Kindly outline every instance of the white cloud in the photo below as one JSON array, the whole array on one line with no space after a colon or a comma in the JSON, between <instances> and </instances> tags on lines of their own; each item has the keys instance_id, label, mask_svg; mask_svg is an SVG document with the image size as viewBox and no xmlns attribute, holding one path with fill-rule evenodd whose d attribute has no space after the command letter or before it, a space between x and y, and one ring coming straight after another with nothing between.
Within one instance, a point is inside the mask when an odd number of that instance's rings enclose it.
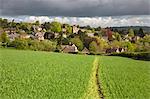
<instances>
[{"instance_id":1,"label":"white cloud","mask_svg":"<svg viewBox=\"0 0 150 99\"><path fill-rule=\"evenodd\" d=\"M30 17L26 17L23 21L28 22L33 22L37 21L37 20L41 23L45 22L50 21L50 18L46 16L38 16L40 17L34 16L28 16Z\"/></svg>"},{"instance_id":2,"label":"white cloud","mask_svg":"<svg viewBox=\"0 0 150 99\"><path fill-rule=\"evenodd\" d=\"M102 27L119 26L150 26L150 15L142 15L140 16L122 16L110 17L112 16L108 17L56 17L40 16L27 16L11 17L2 17L5 18L9 18L7 19L12 20L14 18L18 23L18 21L33 22L37 21L37 20L41 22L39 23L48 22L57 21L63 23L67 23L72 25L76 24L82 26L91 25L89 26L96 27L100 26Z\"/></svg>"}]
</instances>

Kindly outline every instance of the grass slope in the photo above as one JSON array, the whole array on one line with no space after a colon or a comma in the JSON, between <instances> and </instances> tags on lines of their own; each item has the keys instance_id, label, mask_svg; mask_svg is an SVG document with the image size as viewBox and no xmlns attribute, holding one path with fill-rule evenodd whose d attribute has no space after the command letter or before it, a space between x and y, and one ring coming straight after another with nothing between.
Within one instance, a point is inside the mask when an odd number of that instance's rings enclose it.
<instances>
[{"instance_id":1,"label":"grass slope","mask_svg":"<svg viewBox=\"0 0 150 99\"><path fill-rule=\"evenodd\" d=\"M51 53L43 52L23 51L4 49L0 49L0 98L5 99L3 98L21 99L25 98L26 99L32 98L37 99L43 99L47 98L54 99L72 99L70 98L76 99L82 97L83 97L84 93L86 92L91 73L92 68L92 64L94 60L94 57L92 56L70 55L64 54Z\"/></svg>"},{"instance_id":2,"label":"grass slope","mask_svg":"<svg viewBox=\"0 0 150 99\"><path fill-rule=\"evenodd\" d=\"M126 98L135 99L146 99L150 97L150 85L149 87L150 79L150 65L149 67L150 62L146 61L140 61L126 58L109 56L103 56L99 57L97 56L94 61L94 56L87 56L77 55L63 54L43 52L25 51L14 50L6 49L0 49L0 98L19 99L25 98L26 99L30 98L35 99L48 99L46 98L55 99L98 99L103 96L101 96L98 90L103 89L104 98L117 99L122 99ZM99 74L96 73L99 64ZM99 87L97 81L101 82ZM98 74L99 75L99 79L96 78Z\"/></svg>"},{"instance_id":3,"label":"grass slope","mask_svg":"<svg viewBox=\"0 0 150 99\"><path fill-rule=\"evenodd\" d=\"M106 56L102 57L101 56L99 63L100 61L99 76L100 74L99 78L101 81L103 92L106 99L108 98L111 99L127 99L125 98L134 99L146 99L150 98L150 85L149 87L150 81L150 62L146 61L140 61L126 58L118 57L114 57Z\"/></svg>"}]
</instances>

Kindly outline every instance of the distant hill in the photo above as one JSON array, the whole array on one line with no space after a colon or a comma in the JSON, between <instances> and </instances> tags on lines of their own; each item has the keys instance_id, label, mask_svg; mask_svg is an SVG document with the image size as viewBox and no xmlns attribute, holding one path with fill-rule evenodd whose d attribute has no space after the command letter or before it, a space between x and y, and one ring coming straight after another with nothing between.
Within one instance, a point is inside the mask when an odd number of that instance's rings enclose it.
<instances>
[{"instance_id":1,"label":"distant hill","mask_svg":"<svg viewBox=\"0 0 150 99\"><path fill-rule=\"evenodd\" d=\"M150 27L148 26L124 26L122 27L111 27L113 30L118 29L116 30L122 31L122 30L126 31L130 28L135 29L133 30L138 31L141 27L145 33L150 33Z\"/></svg>"}]
</instances>

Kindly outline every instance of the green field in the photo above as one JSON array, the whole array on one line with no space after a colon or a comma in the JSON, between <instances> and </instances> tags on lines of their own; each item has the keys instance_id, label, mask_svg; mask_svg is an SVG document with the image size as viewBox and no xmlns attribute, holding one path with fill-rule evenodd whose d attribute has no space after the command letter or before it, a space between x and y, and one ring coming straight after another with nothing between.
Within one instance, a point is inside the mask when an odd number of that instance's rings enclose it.
<instances>
[{"instance_id":1,"label":"green field","mask_svg":"<svg viewBox=\"0 0 150 99\"><path fill-rule=\"evenodd\" d=\"M90 73L92 68L92 63L94 59L94 57L77 56L64 54L41 52L25 51L7 50L1 49L0 52L1 57L0 66L0 97L3 98L11 98L16 99L16 98L20 99L25 98L32 98L37 99L37 98L41 99L45 98L58 99L75 98L73 99L79 98L83 96L87 88L87 85L90 77Z\"/></svg>"},{"instance_id":2,"label":"green field","mask_svg":"<svg viewBox=\"0 0 150 99\"><path fill-rule=\"evenodd\" d=\"M150 97L150 62L144 61L135 60L127 58L108 56L110 57L101 57L99 63L100 61L99 76L100 74L99 78L101 81L101 83L104 95L107 98L117 98L122 99L126 98L133 99L149 99Z\"/></svg>"},{"instance_id":3,"label":"green field","mask_svg":"<svg viewBox=\"0 0 150 99\"><path fill-rule=\"evenodd\" d=\"M99 88L96 81L98 80L101 88L101 92L104 94L104 98L109 99L107 98L122 99L126 98L133 99L146 99L150 98L150 86L149 88L150 80L150 65L149 67L150 62L146 61L140 61L126 58L107 56L94 56L82 55L78 55L64 54L47 52L25 51L9 49L0 49L0 99L5 99L3 98L10 99L44 99L48 98L53 99L99 99L100 94L98 93ZM98 69L98 77L96 77L97 72L96 71Z\"/></svg>"}]
</instances>

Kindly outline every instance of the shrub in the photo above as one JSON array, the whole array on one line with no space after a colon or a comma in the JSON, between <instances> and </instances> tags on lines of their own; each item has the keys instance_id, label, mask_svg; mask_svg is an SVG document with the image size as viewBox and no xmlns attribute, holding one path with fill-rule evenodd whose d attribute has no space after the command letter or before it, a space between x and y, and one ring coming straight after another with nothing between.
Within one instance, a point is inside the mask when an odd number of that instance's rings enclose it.
<instances>
[{"instance_id":1,"label":"shrub","mask_svg":"<svg viewBox=\"0 0 150 99\"><path fill-rule=\"evenodd\" d=\"M28 49L29 48L28 44L28 40L24 39L17 38L16 40L15 38L15 40L11 42L9 46L12 47L14 47L18 49Z\"/></svg>"},{"instance_id":2,"label":"shrub","mask_svg":"<svg viewBox=\"0 0 150 99\"><path fill-rule=\"evenodd\" d=\"M68 38L64 38L62 41L63 46L64 45L68 45L69 43L69 39Z\"/></svg>"},{"instance_id":3,"label":"shrub","mask_svg":"<svg viewBox=\"0 0 150 99\"><path fill-rule=\"evenodd\" d=\"M23 39L15 39L14 41L10 43L10 47L14 47L18 49L29 49L37 51L39 50L40 51L54 51L56 47L56 43L48 40L41 41L37 40Z\"/></svg>"},{"instance_id":4,"label":"shrub","mask_svg":"<svg viewBox=\"0 0 150 99\"><path fill-rule=\"evenodd\" d=\"M133 53L129 52L126 52L122 53L114 53L109 56L119 56L131 58L139 60L146 60L150 61L150 52L131 52Z\"/></svg>"},{"instance_id":5,"label":"shrub","mask_svg":"<svg viewBox=\"0 0 150 99\"><path fill-rule=\"evenodd\" d=\"M89 46L90 53L92 54L96 54L98 51L98 46L96 42L94 41L92 41Z\"/></svg>"},{"instance_id":6,"label":"shrub","mask_svg":"<svg viewBox=\"0 0 150 99\"><path fill-rule=\"evenodd\" d=\"M136 49L136 45L130 42L122 42L122 46L128 48L126 49L130 52L134 52Z\"/></svg>"},{"instance_id":7,"label":"shrub","mask_svg":"<svg viewBox=\"0 0 150 99\"><path fill-rule=\"evenodd\" d=\"M9 43L10 40L9 39L6 33L4 31L0 36L0 43L1 41L0 46L3 47L7 47Z\"/></svg>"},{"instance_id":8,"label":"shrub","mask_svg":"<svg viewBox=\"0 0 150 99\"><path fill-rule=\"evenodd\" d=\"M29 44L29 48L32 50L39 51L37 50L42 50L43 48L42 49L43 45L40 45L40 41L38 40L32 40L27 44Z\"/></svg>"},{"instance_id":9,"label":"shrub","mask_svg":"<svg viewBox=\"0 0 150 99\"><path fill-rule=\"evenodd\" d=\"M52 42L48 40L41 41L37 40L32 40L31 42L30 40L29 46L31 50L33 50L38 51L36 50L45 51L54 51L56 47L56 43Z\"/></svg>"},{"instance_id":10,"label":"shrub","mask_svg":"<svg viewBox=\"0 0 150 99\"><path fill-rule=\"evenodd\" d=\"M45 41L41 41L40 44L40 45L44 45L42 47L43 49L41 50L46 51L54 51L56 48L56 43L52 42L48 40L43 40Z\"/></svg>"}]
</instances>

